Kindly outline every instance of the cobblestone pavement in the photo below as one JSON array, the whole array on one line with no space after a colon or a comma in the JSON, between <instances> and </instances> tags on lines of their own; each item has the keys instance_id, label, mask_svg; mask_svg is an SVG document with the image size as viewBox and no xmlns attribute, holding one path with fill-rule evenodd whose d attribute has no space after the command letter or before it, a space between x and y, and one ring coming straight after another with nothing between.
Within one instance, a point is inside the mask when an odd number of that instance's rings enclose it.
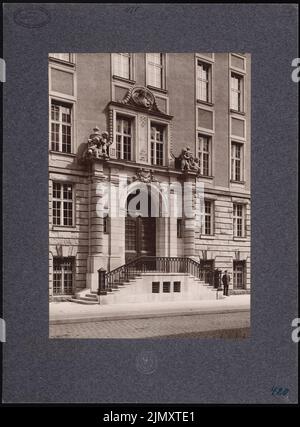
<instances>
[{"instance_id":1,"label":"cobblestone pavement","mask_svg":"<svg viewBox=\"0 0 300 427\"><path fill-rule=\"evenodd\" d=\"M86 322L55 325L50 325L50 338L131 338L170 337L174 336L183 337L203 337L203 331L213 331L212 336L217 336L215 331L221 330L244 329L250 327L250 311L238 311L236 312L226 313L201 314L187 315L140 319L114 320L106 320L94 322Z\"/></svg>"}]
</instances>

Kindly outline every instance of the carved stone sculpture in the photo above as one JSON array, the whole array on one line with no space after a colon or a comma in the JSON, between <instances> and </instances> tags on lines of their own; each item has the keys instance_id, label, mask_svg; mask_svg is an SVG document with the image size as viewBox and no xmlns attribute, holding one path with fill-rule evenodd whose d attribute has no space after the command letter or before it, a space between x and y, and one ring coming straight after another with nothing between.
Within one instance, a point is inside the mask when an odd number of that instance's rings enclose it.
<instances>
[{"instance_id":1,"label":"carved stone sculpture","mask_svg":"<svg viewBox=\"0 0 300 427\"><path fill-rule=\"evenodd\" d=\"M154 176L153 170L151 169L140 168L136 171L136 175L133 178L134 181L139 181L144 183L157 182L157 181Z\"/></svg>"},{"instance_id":2,"label":"carved stone sculpture","mask_svg":"<svg viewBox=\"0 0 300 427\"><path fill-rule=\"evenodd\" d=\"M199 163L199 159L194 157L191 151L189 146L188 146L182 150L180 157L179 156L181 169L183 171L194 171L199 173L200 169Z\"/></svg>"},{"instance_id":3,"label":"carved stone sculpture","mask_svg":"<svg viewBox=\"0 0 300 427\"><path fill-rule=\"evenodd\" d=\"M87 149L85 155L86 158L98 158L105 159L109 158L109 146L110 146L112 142L109 138L109 134L105 131L101 133L98 127L93 128L93 132L90 136L87 143Z\"/></svg>"}]
</instances>

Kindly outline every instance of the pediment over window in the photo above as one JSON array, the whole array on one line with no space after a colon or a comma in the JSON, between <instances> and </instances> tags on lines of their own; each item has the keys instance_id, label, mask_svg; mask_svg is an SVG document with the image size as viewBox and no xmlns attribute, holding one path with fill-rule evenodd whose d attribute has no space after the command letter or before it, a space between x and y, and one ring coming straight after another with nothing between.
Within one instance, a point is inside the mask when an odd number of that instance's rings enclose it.
<instances>
[{"instance_id":1,"label":"pediment over window","mask_svg":"<svg viewBox=\"0 0 300 427\"><path fill-rule=\"evenodd\" d=\"M147 87L141 86L132 86L128 91L124 98L117 101L111 103L124 106L129 107L136 110L141 110L145 112L151 113L155 115L160 115L169 119L173 117L168 115L164 112L160 110L157 104L155 96Z\"/></svg>"}]
</instances>

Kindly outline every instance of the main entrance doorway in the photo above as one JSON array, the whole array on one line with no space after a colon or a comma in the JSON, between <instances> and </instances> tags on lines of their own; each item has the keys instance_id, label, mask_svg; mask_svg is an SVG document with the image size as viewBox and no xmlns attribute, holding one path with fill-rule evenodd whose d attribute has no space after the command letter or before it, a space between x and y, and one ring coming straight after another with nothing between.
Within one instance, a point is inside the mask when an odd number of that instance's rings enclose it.
<instances>
[{"instance_id":1,"label":"main entrance doorway","mask_svg":"<svg viewBox=\"0 0 300 427\"><path fill-rule=\"evenodd\" d=\"M131 216L127 209L127 215L125 219L125 261L126 263L133 259L143 255L148 256L155 256L156 252L156 217L151 217L151 198L149 194L148 203L148 216L143 216L138 214L138 212L140 207L138 202L137 209L134 216ZM137 192L128 196L127 205L130 200L138 194L139 190Z\"/></svg>"},{"instance_id":2,"label":"main entrance doorway","mask_svg":"<svg viewBox=\"0 0 300 427\"><path fill-rule=\"evenodd\" d=\"M135 258L142 255L155 256L156 238L156 218L138 217L134 218L130 217L126 217L125 222L125 261L126 263Z\"/></svg>"}]
</instances>

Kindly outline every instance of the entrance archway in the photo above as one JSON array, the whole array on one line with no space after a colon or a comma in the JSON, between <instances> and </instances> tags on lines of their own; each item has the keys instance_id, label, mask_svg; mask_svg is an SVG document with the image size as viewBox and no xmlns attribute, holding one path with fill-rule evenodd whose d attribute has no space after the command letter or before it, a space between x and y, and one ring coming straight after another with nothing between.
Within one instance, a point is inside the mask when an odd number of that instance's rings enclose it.
<instances>
[{"instance_id":1,"label":"entrance archway","mask_svg":"<svg viewBox=\"0 0 300 427\"><path fill-rule=\"evenodd\" d=\"M147 194L141 195L141 189L136 189L129 194L127 198L126 205L125 230L125 261L126 263L133 259L143 255L148 256L156 256L156 217L151 215L153 212L153 203L155 203L151 197L151 193L147 186ZM142 208L141 204L144 202L146 202ZM134 198L138 201L134 204Z\"/></svg>"}]
</instances>

